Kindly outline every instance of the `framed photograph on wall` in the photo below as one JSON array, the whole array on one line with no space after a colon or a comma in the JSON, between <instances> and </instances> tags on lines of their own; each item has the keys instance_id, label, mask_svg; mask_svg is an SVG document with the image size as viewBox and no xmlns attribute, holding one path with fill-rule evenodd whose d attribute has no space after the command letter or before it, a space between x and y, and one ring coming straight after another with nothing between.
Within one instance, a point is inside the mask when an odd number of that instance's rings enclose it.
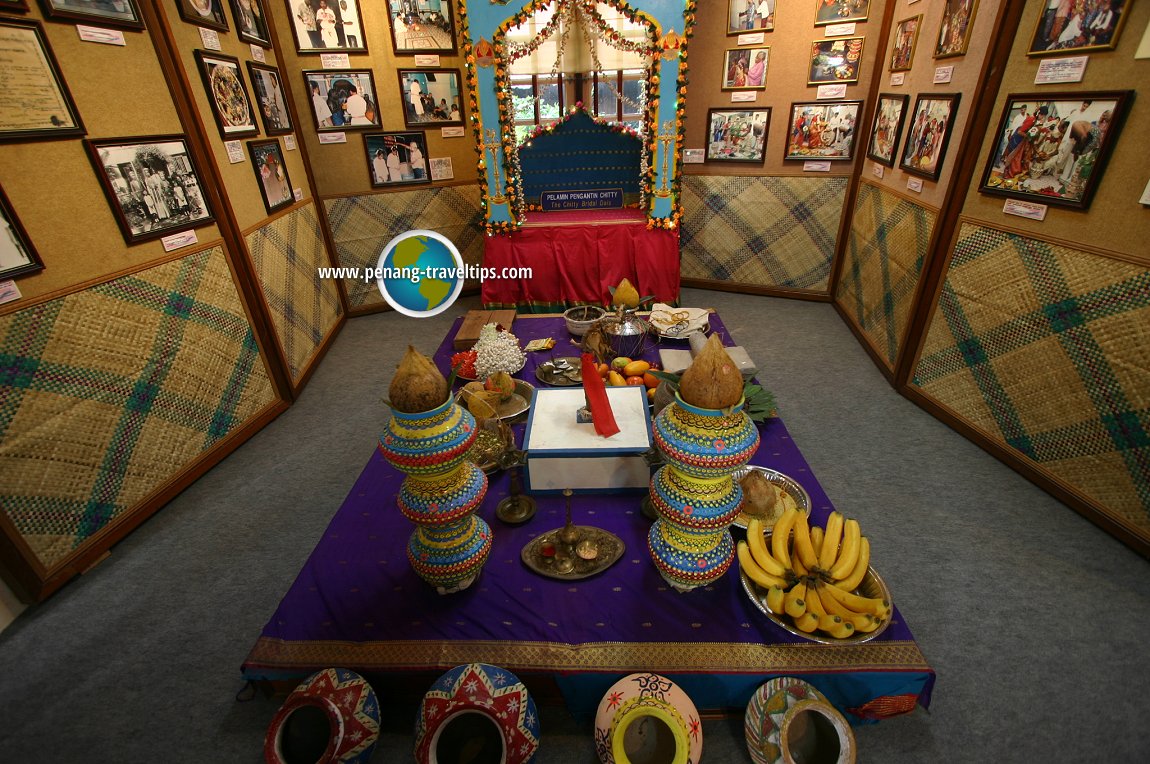
<instances>
[{"instance_id":1,"label":"framed photograph on wall","mask_svg":"<svg viewBox=\"0 0 1150 764\"><path fill-rule=\"evenodd\" d=\"M708 162L733 162L762 164L765 159L765 149L771 112L771 108L741 109L721 109L713 108L708 110L708 132L704 159Z\"/></svg>"},{"instance_id":2,"label":"framed photograph on wall","mask_svg":"<svg viewBox=\"0 0 1150 764\"><path fill-rule=\"evenodd\" d=\"M394 52L398 54L443 53L450 54L456 52L457 48L452 4L446 1L437 3L438 8L432 9L432 3L400 2L392 1L390 5L389 15Z\"/></svg>"},{"instance_id":3,"label":"framed photograph on wall","mask_svg":"<svg viewBox=\"0 0 1150 764\"><path fill-rule=\"evenodd\" d=\"M965 55L968 48L971 31L977 8L978 0L944 0L944 8L933 58L944 58Z\"/></svg>"},{"instance_id":4,"label":"framed photograph on wall","mask_svg":"<svg viewBox=\"0 0 1150 764\"><path fill-rule=\"evenodd\" d=\"M412 70L400 69L398 73L401 94L404 105L405 126L418 127L432 124L441 125L463 125L459 70L445 69L418 69Z\"/></svg>"},{"instance_id":5,"label":"framed photograph on wall","mask_svg":"<svg viewBox=\"0 0 1150 764\"><path fill-rule=\"evenodd\" d=\"M961 94L919 94L908 125L907 139L903 146L899 167L906 172L934 180L939 178L959 104Z\"/></svg>"},{"instance_id":6,"label":"framed photograph on wall","mask_svg":"<svg viewBox=\"0 0 1150 764\"><path fill-rule=\"evenodd\" d=\"M430 183L431 179L428 170L429 162L425 131L412 131L405 132L369 133L364 135L365 150L372 188Z\"/></svg>"},{"instance_id":7,"label":"framed photograph on wall","mask_svg":"<svg viewBox=\"0 0 1150 764\"><path fill-rule=\"evenodd\" d=\"M144 24L135 0L119 0L115 2L94 2L90 0L40 0L46 17L55 21L72 21L84 24L93 24L108 27L118 27L132 29L144 29ZM0 11L10 8L7 3L0 3Z\"/></svg>"},{"instance_id":8,"label":"framed photograph on wall","mask_svg":"<svg viewBox=\"0 0 1150 764\"><path fill-rule=\"evenodd\" d=\"M223 0L175 0L180 17L185 21L196 25L215 29L221 31L229 31L229 26L223 6Z\"/></svg>"},{"instance_id":9,"label":"framed photograph on wall","mask_svg":"<svg viewBox=\"0 0 1150 764\"><path fill-rule=\"evenodd\" d=\"M893 168L895 157L902 133L909 96L904 94L880 93L869 138L866 156L875 161Z\"/></svg>"},{"instance_id":10,"label":"framed photograph on wall","mask_svg":"<svg viewBox=\"0 0 1150 764\"><path fill-rule=\"evenodd\" d=\"M777 0L728 0L728 15L727 34L732 35L758 31L773 31L775 9Z\"/></svg>"},{"instance_id":11,"label":"framed photograph on wall","mask_svg":"<svg viewBox=\"0 0 1150 764\"><path fill-rule=\"evenodd\" d=\"M243 81L238 59L223 54L196 49L194 52L217 126L223 138L228 139L259 134L249 96Z\"/></svg>"},{"instance_id":12,"label":"framed photograph on wall","mask_svg":"<svg viewBox=\"0 0 1150 764\"><path fill-rule=\"evenodd\" d=\"M870 0L816 0L817 7L814 26L823 26L842 23L857 22L864 22L868 20Z\"/></svg>"},{"instance_id":13,"label":"framed photograph on wall","mask_svg":"<svg viewBox=\"0 0 1150 764\"><path fill-rule=\"evenodd\" d=\"M21 223L15 214L4 192L0 188L0 281L40 271L44 266Z\"/></svg>"},{"instance_id":14,"label":"framed photograph on wall","mask_svg":"<svg viewBox=\"0 0 1150 764\"><path fill-rule=\"evenodd\" d=\"M862 58L864 37L821 40L812 43L808 85L814 85L832 83L857 83L859 78L859 70Z\"/></svg>"},{"instance_id":15,"label":"framed photograph on wall","mask_svg":"<svg viewBox=\"0 0 1150 764\"><path fill-rule=\"evenodd\" d=\"M1117 139L1134 91L1013 94L1008 96L998 123L995 140L980 182L979 192L1058 206L1086 209L1100 181L1107 160Z\"/></svg>"},{"instance_id":16,"label":"framed photograph on wall","mask_svg":"<svg viewBox=\"0 0 1150 764\"><path fill-rule=\"evenodd\" d=\"M114 215L128 245L164 236L183 230L201 227L215 221L204 193L201 178L182 135L165 135L93 140L84 141L95 171L107 196Z\"/></svg>"},{"instance_id":17,"label":"framed photograph on wall","mask_svg":"<svg viewBox=\"0 0 1150 764\"><path fill-rule=\"evenodd\" d=\"M251 141L247 143L253 167L260 189L265 208L269 214L292 204L294 200L291 183L278 139L260 141Z\"/></svg>"},{"instance_id":18,"label":"framed photograph on wall","mask_svg":"<svg viewBox=\"0 0 1150 764\"><path fill-rule=\"evenodd\" d=\"M378 97L371 70L329 70L309 70L303 72L311 103L317 131L328 132L382 127Z\"/></svg>"},{"instance_id":19,"label":"framed photograph on wall","mask_svg":"<svg viewBox=\"0 0 1150 764\"><path fill-rule=\"evenodd\" d=\"M1114 49L1126 17L1126 12L1133 0L1099 0L1088 7L1067 3L1047 3L1037 21L1027 56L1071 55L1094 50Z\"/></svg>"},{"instance_id":20,"label":"framed photograph on wall","mask_svg":"<svg viewBox=\"0 0 1150 764\"><path fill-rule=\"evenodd\" d=\"M332 51L367 53L367 46L360 13L358 0L286 0L288 12L296 42L297 53L320 53Z\"/></svg>"},{"instance_id":21,"label":"framed photograph on wall","mask_svg":"<svg viewBox=\"0 0 1150 764\"><path fill-rule=\"evenodd\" d=\"M890 68L890 72L909 71L912 67L913 59L922 20L922 14L897 22L892 36L893 40Z\"/></svg>"},{"instance_id":22,"label":"framed photograph on wall","mask_svg":"<svg viewBox=\"0 0 1150 764\"><path fill-rule=\"evenodd\" d=\"M251 44L270 49L272 46L268 29L267 17L261 0L230 0L232 12L236 27L237 36L242 40Z\"/></svg>"},{"instance_id":23,"label":"framed photograph on wall","mask_svg":"<svg viewBox=\"0 0 1150 764\"><path fill-rule=\"evenodd\" d=\"M6 69L19 73L19 88L13 87L11 83L0 89L0 140L54 139L86 134L84 127L43 29L39 21L2 18L0 22L0 47L4 47Z\"/></svg>"},{"instance_id":24,"label":"framed photograph on wall","mask_svg":"<svg viewBox=\"0 0 1150 764\"><path fill-rule=\"evenodd\" d=\"M862 110L863 100L846 101L800 102L792 104L784 160L820 160L845 161L853 159L858 123Z\"/></svg>"},{"instance_id":25,"label":"framed photograph on wall","mask_svg":"<svg viewBox=\"0 0 1150 764\"><path fill-rule=\"evenodd\" d=\"M246 61L247 66L254 93L256 111L259 113L265 134L271 136L289 133L293 131L291 116L283 90L283 82L278 69L272 66Z\"/></svg>"},{"instance_id":26,"label":"framed photograph on wall","mask_svg":"<svg viewBox=\"0 0 1150 764\"><path fill-rule=\"evenodd\" d=\"M752 89L765 90L765 79L769 57L769 47L748 47L727 50L725 55L723 77L721 90L735 90Z\"/></svg>"}]
</instances>

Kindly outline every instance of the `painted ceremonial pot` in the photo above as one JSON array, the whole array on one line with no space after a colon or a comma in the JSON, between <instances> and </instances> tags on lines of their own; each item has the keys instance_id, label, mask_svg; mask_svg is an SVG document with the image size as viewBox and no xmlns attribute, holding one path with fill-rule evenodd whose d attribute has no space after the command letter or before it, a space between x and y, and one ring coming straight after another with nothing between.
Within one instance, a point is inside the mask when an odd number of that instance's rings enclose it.
<instances>
[{"instance_id":1,"label":"painted ceremonial pot","mask_svg":"<svg viewBox=\"0 0 1150 764\"><path fill-rule=\"evenodd\" d=\"M595 722L595 751L603 764L698 764L702 751L702 734L701 721L695 705L681 688L666 677L648 673L636 673L622 678L609 689L598 706Z\"/></svg>"},{"instance_id":2,"label":"painted ceremonial pot","mask_svg":"<svg viewBox=\"0 0 1150 764\"><path fill-rule=\"evenodd\" d=\"M486 475L465 457L477 434L474 417L450 398L442 405L426 412L406 413L394 410L379 443L380 452L392 465L406 474L397 499L400 512L417 526L409 540L407 551L408 559L416 573L442 593L460 591L471 584L487 560L492 545L492 532L487 523L475 514L487 491Z\"/></svg>"},{"instance_id":3,"label":"painted ceremonial pot","mask_svg":"<svg viewBox=\"0 0 1150 764\"><path fill-rule=\"evenodd\" d=\"M265 738L264 749L265 761L271 764L293 764L297 762L314 762L318 764L358 764L370 761L378 738L380 723L379 705L371 686L359 675L347 669L329 668L315 673L302 682L288 697L273 719Z\"/></svg>"},{"instance_id":4,"label":"painted ceremonial pot","mask_svg":"<svg viewBox=\"0 0 1150 764\"><path fill-rule=\"evenodd\" d=\"M653 425L654 443L666 463L652 477L650 485L651 502L658 516L648 534L649 551L661 575L677 590L685 591L711 583L727 572L734 557L734 544L728 528L740 511L744 494L732 474L748 462L758 447L760 439L757 428L743 410L743 398L731 409L707 409L687 404L677 392L675 402L661 410Z\"/></svg>"},{"instance_id":5,"label":"painted ceremonial pot","mask_svg":"<svg viewBox=\"0 0 1150 764\"><path fill-rule=\"evenodd\" d=\"M442 675L423 698L416 728L415 760L420 764L452 764L465 761L475 764L527 764L534 761L540 738L540 724L535 704L525 687L512 672L487 664L473 663L455 667Z\"/></svg>"},{"instance_id":6,"label":"painted ceremonial pot","mask_svg":"<svg viewBox=\"0 0 1150 764\"><path fill-rule=\"evenodd\" d=\"M755 764L792 764L817 761L829 764L855 764L856 748L853 732L846 720L820 692L807 682L793 677L780 677L768 681L757 690L748 704L744 724L747 748Z\"/></svg>"}]
</instances>

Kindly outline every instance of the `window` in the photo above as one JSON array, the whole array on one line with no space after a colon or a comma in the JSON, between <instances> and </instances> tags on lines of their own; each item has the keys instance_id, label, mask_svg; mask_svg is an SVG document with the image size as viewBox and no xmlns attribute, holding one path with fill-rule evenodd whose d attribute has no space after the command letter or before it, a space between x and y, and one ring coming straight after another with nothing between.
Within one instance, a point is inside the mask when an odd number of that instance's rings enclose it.
<instances>
[{"instance_id":1,"label":"window","mask_svg":"<svg viewBox=\"0 0 1150 764\"><path fill-rule=\"evenodd\" d=\"M563 74L553 75L518 75L512 74L511 81L514 121L517 140L521 143L537 127L557 120L564 112L564 78Z\"/></svg>"},{"instance_id":2,"label":"window","mask_svg":"<svg viewBox=\"0 0 1150 764\"><path fill-rule=\"evenodd\" d=\"M643 109L646 71L639 69L623 69L600 73L595 73L592 77L593 97L591 101L596 116L612 121L623 123L639 132L643 130Z\"/></svg>"}]
</instances>

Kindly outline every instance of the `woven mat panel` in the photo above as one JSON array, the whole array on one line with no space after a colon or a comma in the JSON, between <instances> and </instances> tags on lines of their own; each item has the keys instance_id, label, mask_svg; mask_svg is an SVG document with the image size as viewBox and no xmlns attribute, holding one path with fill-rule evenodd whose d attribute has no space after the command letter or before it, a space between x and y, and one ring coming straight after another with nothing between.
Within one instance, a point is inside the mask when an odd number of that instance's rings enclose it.
<instances>
[{"instance_id":1,"label":"woven mat panel","mask_svg":"<svg viewBox=\"0 0 1150 764\"><path fill-rule=\"evenodd\" d=\"M913 380L916 386L975 425L1090 497L1103 509L1150 539L1150 269L998 230L964 222Z\"/></svg>"},{"instance_id":2,"label":"woven mat panel","mask_svg":"<svg viewBox=\"0 0 1150 764\"><path fill-rule=\"evenodd\" d=\"M189 466L201 454L277 399L221 249L217 247L79 292L0 317L0 507L46 569L52 568L111 522Z\"/></svg>"},{"instance_id":3,"label":"woven mat panel","mask_svg":"<svg viewBox=\"0 0 1150 764\"><path fill-rule=\"evenodd\" d=\"M478 187L474 185L424 188L396 192L329 199L325 201L329 223L335 242L339 264L344 267L374 268L383 249L395 236L415 229L430 230L442 234L455 244L466 264L480 266L483 255L483 218ZM383 304L384 300L373 282L365 282L361 279L345 279L349 308L353 310ZM467 280L465 287L479 286L477 280Z\"/></svg>"},{"instance_id":4,"label":"woven mat panel","mask_svg":"<svg viewBox=\"0 0 1150 764\"><path fill-rule=\"evenodd\" d=\"M859 184L857 199L848 239L844 265L835 296L836 301L850 314L876 350L883 353L893 368L901 349L899 345L911 315L914 297L937 214L872 184Z\"/></svg>"},{"instance_id":5,"label":"woven mat panel","mask_svg":"<svg viewBox=\"0 0 1150 764\"><path fill-rule=\"evenodd\" d=\"M315 205L307 205L277 219L248 235L246 241L275 330L285 354L293 382L298 381L325 337L343 313L340 297L335 280L318 278L318 268L330 266Z\"/></svg>"},{"instance_id":6,"label":"woven mat panel","mask_svg":"<svg viewBox=\"0 0 1150 764\"><path fill-rule=\"evenodd\" d=\"M683 217L681 231L681 278L711 279L755 286L789 287L826 293L848 182L848 178L756 177L687 175L682 186Z\"/></svg>"}]
</instances>

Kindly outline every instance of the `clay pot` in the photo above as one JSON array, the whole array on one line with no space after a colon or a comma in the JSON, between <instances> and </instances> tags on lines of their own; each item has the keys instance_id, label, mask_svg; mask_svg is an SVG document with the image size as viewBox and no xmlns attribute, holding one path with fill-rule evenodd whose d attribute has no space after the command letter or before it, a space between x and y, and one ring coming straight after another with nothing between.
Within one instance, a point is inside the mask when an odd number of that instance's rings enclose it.
<instances>
[{"instance_id":1,"label":"clay pot","mask_svg":"<svg viewBox=\"0 0 1150 764\"><path fill-rule=\"evenodd\" d=\"M747 747L754 764L803 764L807 762L824 762L828 764L855 764L856 748L853 733L845 718L810 684L792 677L780 677L769 681L758 689L748 705L744 724Z\"/></svg>"},{"instance_id":2,"label":"clay pot","mask_svg":"<svg viewBox=\"0 0 1150 764\"><path fill-rule=\"evenodd\" d=\"M700 761L702 750L702 726L695 705L680 687L665 677L655 674L635 673L618 680L606 693L599 704L595 721L595 751L603 764L694 764Z\"/></svg>"},{"instance_id":3,"label":"clay pot","mask_svg":"<svg viewBox=\"0 0 1150 764\"><path fill-rule=\"evenodd\" d=\"M379 705L371 687L360 675L345 669L332 668L317 672L306 679L290 694L273 719L264 741L264 760L270 764L296 764L300 762L311 764L356 764L370 761L378 738L380 721Z\"/></svg>"}]
</instances>

